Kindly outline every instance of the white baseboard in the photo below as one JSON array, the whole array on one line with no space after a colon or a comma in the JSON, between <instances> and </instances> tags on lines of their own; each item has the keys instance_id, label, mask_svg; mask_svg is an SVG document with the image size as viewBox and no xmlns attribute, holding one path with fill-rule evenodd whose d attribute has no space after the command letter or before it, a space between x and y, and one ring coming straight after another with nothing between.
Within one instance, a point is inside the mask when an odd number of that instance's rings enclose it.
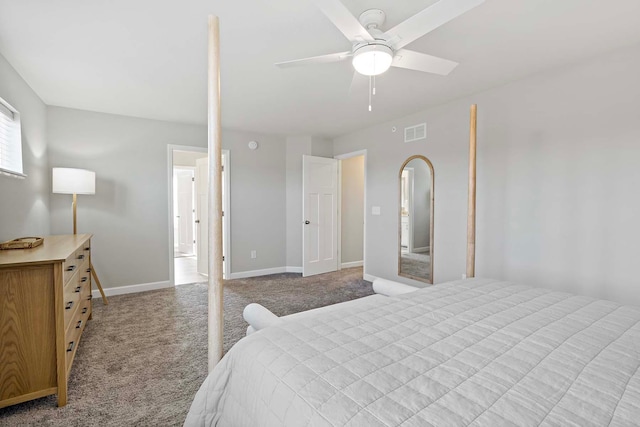
<instances>
[{"instance_id":1,"label":"white baseboard","mask_svg":"<svg viewBox=\"0 0 640 427\"><path fill-rule=\"evenodd\" d=\"M360 261L349 262L343 263L341 264L341 268L347 268L358 267L362 267L363 265L364 264L362 260Z\"/></svg>"},{"instance_id":2,"label":"white baseboard","mask_svg":"<svg viewBox=\"0 0 640 427\"><path fill-rule=\"evenodd\" d=\"M373 281L379 277L368 274L364 273L366 274L363 274L363 279L367 281L373 282Z\"/></svg>"},{"instance_id":3,"label":"white baseboard","mask_svg":"<svg viewBox=\"0 0 640 427\"><path fill-rule=\"evenodd\" d=\"M428 251L429 247L414 247L413 250L413 252L424 252Z\"/></svg>"},{"instance_id":4,"label":"white baseboard","mask_svg":"<svg viewBox=\"0 0 640 427\"><path fill-rule=\"evenodd\" d=\"M129 285L117 287L109 288L104 288L105 295L109 296L126 294L142 292L166 288L173 287L169 281L163 281L159 282L155 282L142 284ZM101 298L101 294L97 288L92 290L92 298Z\"/></svg>"},{"instance_id":5,"label":"white baseboard","mask_svg":"<svg viewBox=\"0 0 640 427\"><path fill-rule=\"evenodd\" d=\"M263 276L267 275L285 273L302 273L302 267L297 267L288 266L284 267L277 267L265 269L248 271L239 272L231 273L229 279L239 279L246 278Z\"/></svg>"}]
</instances>

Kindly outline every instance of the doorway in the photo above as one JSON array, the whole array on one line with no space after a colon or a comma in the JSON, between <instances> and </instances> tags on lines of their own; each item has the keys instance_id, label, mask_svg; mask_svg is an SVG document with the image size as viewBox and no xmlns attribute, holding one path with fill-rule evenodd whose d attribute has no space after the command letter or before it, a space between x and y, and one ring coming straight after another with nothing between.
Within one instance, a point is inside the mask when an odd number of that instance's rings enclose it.
<instances>
[{"instance_id":1,"label":"doorway","mask_svg":"<svg viewBox=\"0 0 640 427\"><path fill-rule=\"evenodd\" d=\"M170 282L175 285L203 282L207 280L208 234L207 210L208 206L208 154L206 148L168 145L169 191L169 218L170 230L169 234L170 260ZM223 194L223 251L223 278L227 278L230 272L229 243L229 187L229 150L223 150L222 190Z\"/></svg>"},{"instance_id":2,"label":"doorway","mask_svg":"<svg viewBox=\"0 0 640 427\"><path fill-rule=\"evenodd\" d=\"M339 161L339 223L338 230L339 264L340 268L363 267L363 277L366 273L365 262L366 243L365 223L366 213L366 149L334 157Z\"/></svg>"},{"instance_id":3,"label":"doorway","mask_svg":"<svg viewBox=\"0 0 640 427\"><path fill-rule=\"evenodd\" d=\"M363 279L366 275L366 235L365 231L366 193L366 149L336 156L332 159L312 156L303 156L303 277L354 267L363 267Z\"/></svg>"}]
</instances>

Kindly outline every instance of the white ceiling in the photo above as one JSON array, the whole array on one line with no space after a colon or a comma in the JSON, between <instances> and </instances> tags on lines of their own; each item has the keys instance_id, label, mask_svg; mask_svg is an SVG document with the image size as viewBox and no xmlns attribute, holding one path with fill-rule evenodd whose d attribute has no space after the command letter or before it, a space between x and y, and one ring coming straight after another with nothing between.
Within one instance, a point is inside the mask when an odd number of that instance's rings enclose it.
<instances>
[{"instance_id":1,"label":"white ceiling","mask_svg":"<svg viewBox=\"0 0 640 427\"><path fill-rule=\"evenodd\" d=\"M379 77L372 112L368 112L366 85L349 93L352 76L351 62L283 69L273 66L275 62L348 50L351 45L309 0L182 0L0 0L0 51L47 104L131 116L192 123L206 123L207 14L218 14L221 24L222 101L223 127L257 132L295 135L306 134L332 136L398 117L539 72L640 42L640 0L490 0L406 47L459 62L460 66L445 77L394 68ZM382 8L388 16L384 31L435 2L431 0L343 0L355 16L369 8Z\"/></svg>"}]
</instances>

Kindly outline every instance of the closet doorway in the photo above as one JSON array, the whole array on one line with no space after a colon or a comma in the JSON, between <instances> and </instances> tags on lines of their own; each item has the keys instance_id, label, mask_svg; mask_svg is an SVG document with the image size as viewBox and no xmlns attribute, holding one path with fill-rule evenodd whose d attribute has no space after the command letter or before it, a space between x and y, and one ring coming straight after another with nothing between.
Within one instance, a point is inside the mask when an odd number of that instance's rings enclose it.
<instances>
[{"instance_id":1,"label":"closet doorway","mask_svg":"<svg viewBox=\"0 0 640 427\"><path fill-rule=\"evenodd\" d=\"M179 285L203 282L207 281L208 235L208 154L206 148L171 145L168 148L169 202L169 225L170 281L175 285ZM229 150L223 150L223 169L222 173L223 209L223 277L228 278L230 265L229 250L229 175Z\"/></svg>"},{"instance_id":2,"label":"closet doorway","mask_svg":"<svg viewBox=\"0 0 640 427\"><path fill-rule=\"evenodd\" d=\"M339 163L339 207L338 230L338 252L339 268L363 267L363 276L366 275L366 235L365 231L366 213L366 150L358 151L335 156Z\"/></svg>"}]
</instances>

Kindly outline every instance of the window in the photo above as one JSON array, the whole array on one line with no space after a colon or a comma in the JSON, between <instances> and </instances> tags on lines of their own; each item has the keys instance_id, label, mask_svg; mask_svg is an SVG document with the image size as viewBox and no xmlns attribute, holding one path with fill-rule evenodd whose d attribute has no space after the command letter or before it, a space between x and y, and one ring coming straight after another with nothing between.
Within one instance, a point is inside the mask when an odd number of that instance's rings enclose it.
<instances>
[{"instance_id":1,"label":"window","mask_svg":"<svg viewBox=\"0 0 640 427\"><path fill-rule=\"evenodd\" d=\"M26 177L23 173L20 115L17 111L2 99L0 97L0 173L20 177Z\"/></svg>"}]
</instances>

